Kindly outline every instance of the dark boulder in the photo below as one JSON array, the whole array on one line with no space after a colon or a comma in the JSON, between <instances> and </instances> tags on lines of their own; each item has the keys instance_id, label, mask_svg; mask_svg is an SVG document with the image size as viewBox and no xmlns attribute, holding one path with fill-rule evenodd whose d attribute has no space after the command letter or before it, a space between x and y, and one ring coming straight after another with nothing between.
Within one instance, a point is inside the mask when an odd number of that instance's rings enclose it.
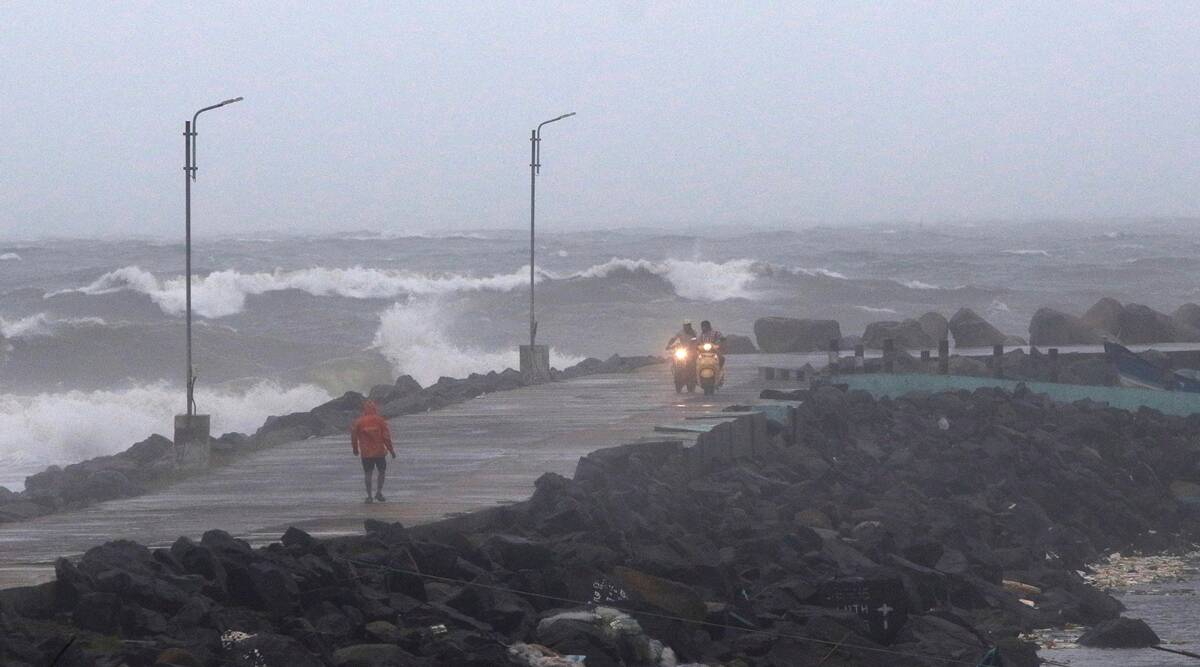
<instances>
[{"instance_id":1,"label":"dark boulder","mask_svg":"<svg viewBox=\"0 0 1200 667\"><path fill-rule=\"evenodd\" d=\"M395 644L361 644L349 646L339 649L333 653L331 664L335 667L406 667L412 665L424 665L425 663Z\"/></svg>"},{"instance_id":2,"label":"dark boulder","mask_svg":"<svg viewBox=\"0 0 1200 667\"><path fill-rule=\"evenodd\" d=\"M762 352L771 353L813 352L827 350L831 341L841 339L840 324L833 320L817 320L780 317L766 317L755 320L754 331L758 347Z\"/></svg>"},{"instance_id":3,"label":"dark boulder","mask_svg":"<svg viewBox=\"0 0 1200 667\"><path fill-rule=\"evenodd\" d=\"M928 336L935 341L945 340L949 338L949 327L948 320L940 313L931 311L920 316L917 320L921 327Z\"/></svg>"},{"instance_id":4,"label":"dark boulder","mask_svg":"<svg viewBox=\"0 0 1200 667\"><path fill-rule=\"evenodd\" d=\"M897 349L918 350L936 348L938 340L929 335L917 320L909 319L902 322L890 321L875 322L868 325L863 336L863 345L869 349L883 349L885 339L892 339Z\"/></svg>"},{"instance_id":5,"label":"dark boulder","mask_svg":"<svg viewBox=\"0 0 1200 667\"><path fill-rule=\"evenodd\" d=\"M961 308L949 321L949 329L954 338L956 348L962 348L989 347L1010 342L1010 338L973 311L967 308Z\"/></svg>"},{"instance_id":6,"label":"dark boulder","mask_svg":"<svg viewBox=\"0 0 1200 667\"><path fill-rule=\"evenodd\" d=\"M1119 617L1101 623L1087 630L1079 639L1079 644L1083 646L1103 648L1143 648L1159 644L1161 640L1156 634L1143 620L1123 617Z\"/></svg>"},{"instance_id":7,"label":"dark boulder","mask_svg":"<svg viewBox=\"0 0 1200 667\"><path fill-rule=\"evenodd\" d=\"M1129 303L1125 305L1119 316L1117 335L1124 344L1143 344L1169 342L1191 342L1200 341L1200 331L1189 326L1176 323L1171 317L1142 304Z\"/></svg>"},{"instance_id":8,"label":"dark boulder","mask_svg":"<svg viewBox=\"0 0 1200 667\"><path fill-rule=\"evenodd\" d=\"M323 661L308 650L297 640L287 636L265 632L258 632L247 638L228 642L223 664L229 664L235 667L261 667L265 665L283 665L287 667L322 667Z\"/></svg>"},{"instance_id":9,"label":"dark boulder","mask_svg":"<svg viewBox=\"0 0 1200 667\"><path fill-rule=\"evenodd\" d=\"M1086 323L1083 319L1049 308L1041 308L1034 314L1029 325L1030 341L1032 345L1052 346L1057 345L1082 345L1097 344L1103 341L1103 335Z\"/></svg>"},{"instance_id":10,"label":"dark boulder","mask_svg":"<svg viewBox=\"0 0 1200 667\"><path fill-rule=\"evenodd\" d=\"M726 335L724 352L727 354L754 354L759 351L750 337L736 334Z\"/></svg>"},{"instance_id":11,"label":"dark boulder","mask_svg":"<svg viewBox=\"0 0 1200 667\"><path fill-rule=\"evenodd\" d=\"M1178 326L1193 329L1200 330L1200 305L1193 303L1186 303L1177 308L1171 316L1172 321Z\"/></svg>"}]
</instances>

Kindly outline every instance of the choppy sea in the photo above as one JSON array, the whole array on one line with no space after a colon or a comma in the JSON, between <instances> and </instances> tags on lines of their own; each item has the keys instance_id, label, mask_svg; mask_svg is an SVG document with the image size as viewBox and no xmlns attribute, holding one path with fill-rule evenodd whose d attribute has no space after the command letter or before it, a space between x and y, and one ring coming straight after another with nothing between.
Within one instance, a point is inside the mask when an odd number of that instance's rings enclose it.
<instances>
[{"instance_id":1,"label":"choppy sea","mask_svg":"<svg viewBox=\"0 0 1200 667\"><path fill-rule=\"evenodd\" d=\"M682 233L623 229L541 234L537 249L539 342L549 343L559 366L589 355L655 353L684 319L711 319L723 332L751 334L753 320L764 315L835 318L846 333L860 333L868 322L971 307L1007 332L1025 336L1032 312L1044 305L1079 313L1104 295L1168 310L1200 298L1200 240L1191 221L1079 223L804 227L800 229L715 229ZM408 372L422 382L516 365L516 345L528 336L529 247L526 230L452 233L356 233L321 236L262 235L197 239L195 246L194 308L199 405L216 416L215 431L254 430L267 415L307 408L339 392ZM65 463L120 450L153 432L169 433L171 415L183 409L183 246L176 239L0 240L0 484L20 489L24 476L51 463Z\"/></svg>"}]
</instances>

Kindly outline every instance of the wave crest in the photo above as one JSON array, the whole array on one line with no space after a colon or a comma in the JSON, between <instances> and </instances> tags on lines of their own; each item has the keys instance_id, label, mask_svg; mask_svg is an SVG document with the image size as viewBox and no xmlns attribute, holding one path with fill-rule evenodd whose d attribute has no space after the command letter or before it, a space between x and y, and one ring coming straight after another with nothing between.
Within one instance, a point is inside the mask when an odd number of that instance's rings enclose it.
<instances>
[{"instance_id":1,"label":"wave crest","mask_svg":"<svg viewBox=\"0 0 1200 667\"><path fill-rule=\"evenodd\" d=\"M13 320L0 317L0 337L12 339L25 339L37 337L52 336L62 327L67 326L75 327L82 326L106 326L105 320L95 317L73 318L55 318L45 313L37 314Z\"/></svg>"},{"instance_id":2,"label":"wave crest","mask_svg":"<svg viewBox=\"0 0 1200 667\"><path fill-rule=\"evenodd\" d=\"M435 301L397 304L380 314L380 326L376 333L373 345L390 361L396 374L409 374L423 385L431 384L442 376L464 377L472 373L483 373L519 367L518 351L493 351L455 345L448 340L442 328L442 312ZM560 368L576 363L582 359L551 349L551 363Z\"/></svg>"},{"instance_id":3,"label":"wave crest","mask_svg":"<svg viewBox=\"0 0 1200 667\"><path fill-rule=\"evenodd\" d=\"M317 296L333 295L359 299L384 299L412 295L435 295L453 292L486 290L507 291L526 284L528 273L527 266L512 273L480 277L458 274L426 274L359 267L343 268L316 267L302 270L249 273L224 270L193 278L193 310L201 316L211 318L225 317L241 312L249 295L295 289ZM109 272L85 287L51 293L48 297L68 292L98 295L130 290L146 294L167 314L181 315L186 309L185 281L182 276L163 280L137 266L129 266Z\"/></svg>"},{"instance_id":4,"label":"wave crest","mask_svg":"<svg viewBox=\"0 0 1200 667\"><path fill-rule=\"evenodd\" d=\"M171 434L174 415L183 407L182 390L162 382L122 390L74 391L26 396L0 394L0 472L0 485L22 487L24 477L52 464L67 464L93 457L117 453L153 433ZM212 414L214 434L229 431L254 432L268 416L309 409L330 399L328 392L311 385L284 388L273 382L264 381L241 389L197 389L197 402L203 410Z\"/></svg>"},{"instance_id":5,"label":"wave crest","mask_svg":"<svg viewBox=\"0 0 1200 667\"><path fill-rule=\"evenodd\" d=\"M193 278L193 310L202 317L218 318L236 314L243 310L248 296L292 289L303 291L315 296L339 296L357 299L392 299L410 297L432 297L459 292L486 291L511 291L528 285L529 266L525 265L512 272L480 277L456 273L434 274L360 267L342 268L315 267L302 270L247 273L226 269ZM722 262L672 259L658 260L615 258L574 273L556 273L538 270L537 281L602 279L616 276L621 273L654 275L666 280L680 298L701 301L757 298L751 287L756 280L774 277L810 277L847 280L845 275L828 269L790 268L750 259L735 259ZM127 266L105 273L87 286L50 293L47 297L73 292L91 295L109 294L121 291L135 291L146 295L168 315L181 315L186 307L185 281L182 276L163 279L137 266Z\"/></svg>"}]
</instances>

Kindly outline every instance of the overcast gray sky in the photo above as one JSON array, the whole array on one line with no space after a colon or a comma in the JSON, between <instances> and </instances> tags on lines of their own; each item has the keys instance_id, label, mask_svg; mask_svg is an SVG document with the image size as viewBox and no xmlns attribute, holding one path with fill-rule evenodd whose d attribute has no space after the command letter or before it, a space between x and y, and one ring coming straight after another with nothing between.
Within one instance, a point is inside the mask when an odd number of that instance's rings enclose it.
<instances>
[{"instance_id":1,"label":"overcast gray sky","mask_svg":"<svg viewBox=\"0 0 1200 667\"><path fill-rule=\"evenodd\" d=\"M580 115L545 130L539 212L546 225L565 229L674 222L688 225L1012 218L1016 219L1200 215L1200 4L1194 3L788 3L429 3L148 3L5 2L0 9L0 235L175 234L182 226L182 124L200 106L241 94L246 102L201 116L195 210L201 231L378 229L389 231L523 226L528 218L528 131L539 121L573 109Z\"/></svg>"}]
</instances>

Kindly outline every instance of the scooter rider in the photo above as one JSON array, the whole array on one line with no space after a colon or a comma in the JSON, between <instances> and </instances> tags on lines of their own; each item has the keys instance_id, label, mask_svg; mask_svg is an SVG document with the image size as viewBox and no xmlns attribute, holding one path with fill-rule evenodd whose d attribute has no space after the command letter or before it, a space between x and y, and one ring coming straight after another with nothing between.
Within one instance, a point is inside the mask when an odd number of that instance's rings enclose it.
<instances>
[{"instance_id":1,"label":"scooter rider","mask_svg":"<svg viewBox=\"0 0 1200 667\"><path fill-rule=\"evenodd\" d=\"M719 362L722 369L725 362L724 348L725 336L718 331L714 329L709 321L705 320L701 322L701 331L698 340L698 344L711 343L717 346Z\"/></svg>"},{"instance_id":2,"label":"scooter rider","mask_svg":"<svg viewBox=\"0 0 1200 667\"><path fill-rule=\"evenodd\" d=\"M691 321L684 321L682 330L670 339L666 347L667 351L681 345L690 346L693 344L693 340L697 338L697 334L693 327Z\"/></svg>"}]
</instances>

